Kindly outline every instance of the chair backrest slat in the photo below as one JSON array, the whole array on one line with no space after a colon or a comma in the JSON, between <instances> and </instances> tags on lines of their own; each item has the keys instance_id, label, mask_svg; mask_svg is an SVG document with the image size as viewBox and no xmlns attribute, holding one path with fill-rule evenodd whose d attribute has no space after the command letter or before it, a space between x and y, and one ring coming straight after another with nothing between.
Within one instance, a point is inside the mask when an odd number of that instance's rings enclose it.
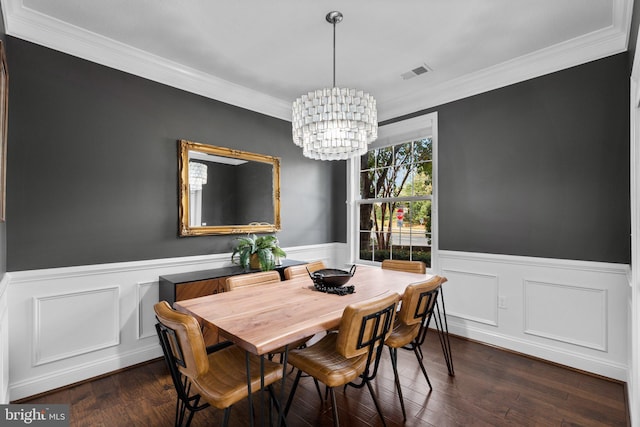
<instances>
[{"instance_id":1,"label":"chair backrest slat","mask_svg":"<svg viewBox=\"0 0 640 427\"><path fill-rule=\"evenodd\" d=\"M372 349L384 342L392 324L395 307L394 305L390 305L385 308L375 313L362 317L362 323L359 331L356 349L360 349L367 348Z\"/></svg>"},{"instance_id":2,"label":"chair backrest slat","mask_svg":"<svg viewBox=\"0 0 640 427\"><path fill-rule=\"evenodd\" d=\"M280 282L280 275L277 271L271 270L272 271L267 271L252 273L237 275L228 277L225 281L224 286L225 291L227 292L240 287L256 286L264 284Z\"/></svg>"},{"instance_id":3,"label":"chair backrest slat","mask_svg":"<svg viewBox=\"0 0 640 427\"><path fill-rule=\"evenodd\" d=\"M426 265L423 261L396 260L388 259L382 261L381 268L385 269L417 273L422 274L426 274Z\"/></svg>"},{"instance_id":4,"label":"chair backrest slat","mask_svg":"<svg viewBox=\"0 0 640 427\"><path fill-rule=\"evenodd\" d=\"M284 269L284 276L286 280L301 276L308 276L310 272L312 272L326 268L324 262L319 260L320 261L314 261L307 264L301 265L290 266Z\"/></svg>"}]
</instances>

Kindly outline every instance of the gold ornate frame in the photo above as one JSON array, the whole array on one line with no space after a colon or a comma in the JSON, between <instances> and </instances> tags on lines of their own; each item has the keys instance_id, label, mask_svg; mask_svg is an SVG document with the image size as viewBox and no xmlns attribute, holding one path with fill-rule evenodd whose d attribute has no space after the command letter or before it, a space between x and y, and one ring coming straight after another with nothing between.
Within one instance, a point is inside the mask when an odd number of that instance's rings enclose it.
<instances>
[{"instance_id":1,"label":"gold ornate frame","mask_svg":"<svg viewBox=\"0 0 640 427\"><path fill-rule=\"evenodd\" d=\"M185 140L179 140L178 170L179 174L179 236L186 236L215 235L224 234L265 233L280 231L280 159L276 157L209 145ZM255 162L267 163L272 165L274 222L272 224L262 223L190 227L189 222L189 151L194 151L219 156Z\"/></svg>"}]
</instances>

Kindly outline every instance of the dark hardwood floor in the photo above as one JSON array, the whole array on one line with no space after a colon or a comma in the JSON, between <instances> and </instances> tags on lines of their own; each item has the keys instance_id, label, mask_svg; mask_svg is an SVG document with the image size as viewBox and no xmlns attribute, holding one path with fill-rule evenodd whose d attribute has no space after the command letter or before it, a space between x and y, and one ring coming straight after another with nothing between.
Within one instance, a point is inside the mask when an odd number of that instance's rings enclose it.
<instances>
[{"instance_id":1,"label":"dark hardwood floor","mask_svg":"<svg viewBox=\"0 0 640 427\"><path fill-rule=\"evenodd\" d=\"M596 377L456 337L451 338L456 377L448 376L436 333L430 332L424 346L426 366L434 389L430 392L412 352L400 350L399 367L407 411L406 426L497 426L506 425L529 426L626 426L628 421L624 384ZM159 359L121 372L52 392L20 403L67 403L71 405L71 426L148 426L157 427L174 425L175 393L163 360ZM322 404L310 378L302 379L287 421L291 427L332 426L332 417L329 403ZM367 389L350 389L336 391L340 421L342 426L382 426ZM388 426L403 426L402 414L395 390L389 356L385 350L379 374L374 383ZM208 408L194 415L193 427L219 425L222 419L222 411ZM230 426L249 425L246 399L233 407ZM287 393L293 376L289 375Z\"/></svg>"}]
</instances>

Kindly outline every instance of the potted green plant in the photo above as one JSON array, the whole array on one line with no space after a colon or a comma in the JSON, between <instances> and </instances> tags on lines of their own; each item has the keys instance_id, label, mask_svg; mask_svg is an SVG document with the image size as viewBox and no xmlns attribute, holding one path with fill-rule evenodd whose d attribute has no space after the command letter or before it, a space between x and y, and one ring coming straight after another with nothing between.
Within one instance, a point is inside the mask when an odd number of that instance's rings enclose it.
<instances>
[{"instance_id":1,"label":"potted green plant","mask_svg":"<svg viewBox=\"0 0 640 427\"><path fill-rule=\"evenodd\" d=\"M276 264L276 260L282 257L286 257L286 253L279 247L279 243L277 237L273 235L263 235L258 237L254 234L236 239L237 243L233 251L231 258L233 263L238 264L245 268L256 269L263 271L272 270Z\"/></svg>"}]
</instances>

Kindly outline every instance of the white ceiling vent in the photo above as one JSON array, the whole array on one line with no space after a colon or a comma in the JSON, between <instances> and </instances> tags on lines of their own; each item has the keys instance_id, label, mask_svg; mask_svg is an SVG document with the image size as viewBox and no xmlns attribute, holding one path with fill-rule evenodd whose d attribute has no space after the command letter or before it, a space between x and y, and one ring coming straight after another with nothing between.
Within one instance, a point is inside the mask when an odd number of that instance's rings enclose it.
<instances>
[{"instance_id":1,"label":"white ceiling vent","mask_svg":"<svg viewBox=\"0 0 640 427\"><path fill-rule=\"evenodd\" d=\"M407 80L420 75L425 74L433 70L427 65L423 63L423 64L415 68L410 71L401 74L401 76L403 80Z\"/></svg>"}]
</instances>

